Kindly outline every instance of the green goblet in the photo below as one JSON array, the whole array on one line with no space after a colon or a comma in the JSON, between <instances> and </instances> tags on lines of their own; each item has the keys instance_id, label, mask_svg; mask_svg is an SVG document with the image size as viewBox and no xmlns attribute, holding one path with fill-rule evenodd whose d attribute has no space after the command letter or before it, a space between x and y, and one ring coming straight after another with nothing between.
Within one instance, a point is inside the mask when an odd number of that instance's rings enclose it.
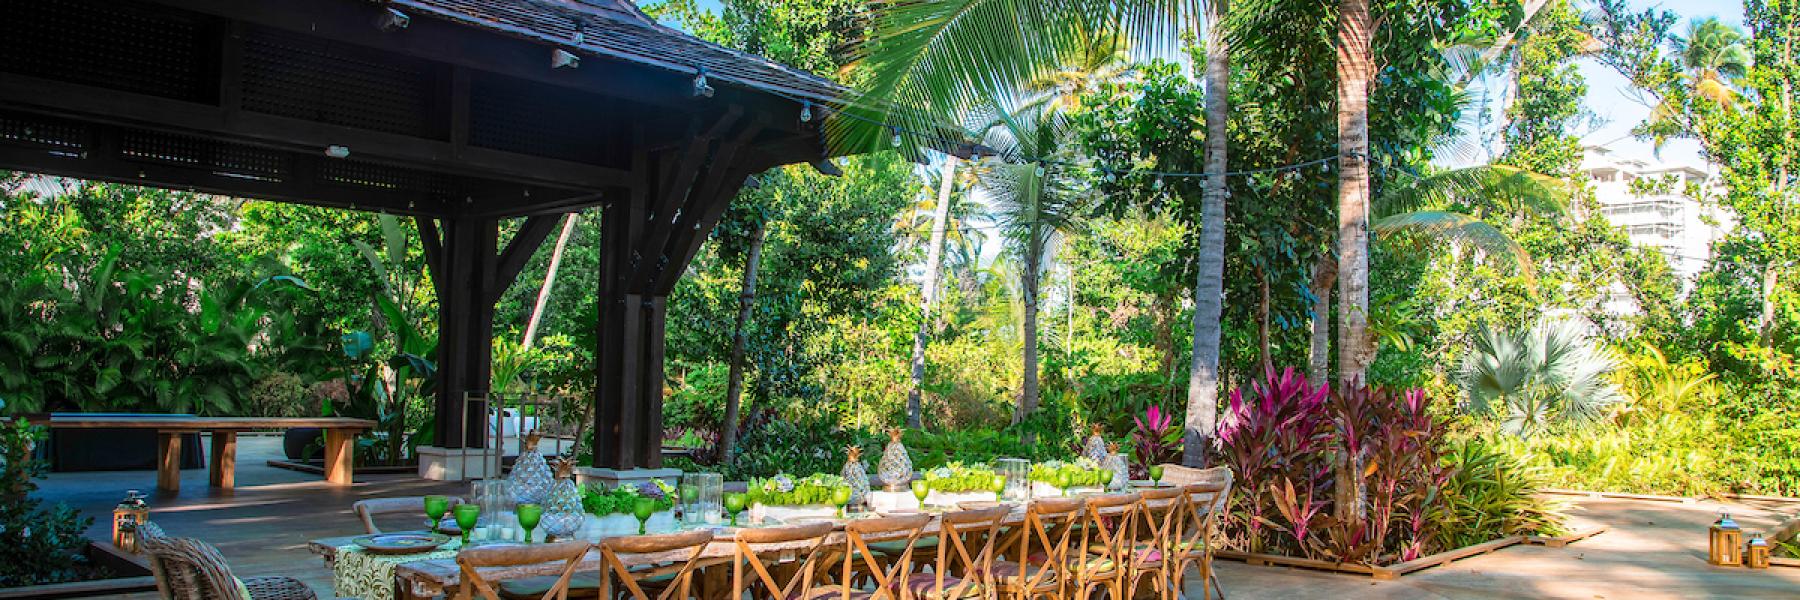
<instances>
[{"instance_id":1,"label":"green goblet","mask_svg":"<svg viewBox=\"0 0 1800 600\"><path fill-rule=\"evenodd\" d=\"M1148 468L1148 474L1151 479L1154 486L1160 486L1160 480L1163 476L1164 472L1164 467L1161 465L1153 465Z\"/></svg>"},{"instance_id":2,"label":"green goblet","mask_svg":"<svg viewBox=\"0 0 1800 600\"><path fill-rule=\"evenodd\" d=\"M431 532L436 533L439 529L443 517L449 510L448 497L441 495L426 495L423 500L423 506L426 514L431 520Z\"/></svg>"},{"instance_id":3,"label":"green goblet","mask_svg":"<svg viewBox=\"0 0 1800 600\"><path fill-rule=\"evenodd\" d=\"M1053 484L1058 488L1061 495L1065 497L1068 495L1068 489L1073 483L1073 474L1066 470L1059 470L1054 476L1054 480Z\"/></svg>"},{"instance_id":4,"label":"green goblet","mask_svg":"<svg viewBox=\"0 0 1800 600\"><path fill-rule=\"evenodd\" d=\"M747 506L748 499L746 494L736 492L725 495L724 500L725 508L730 515L731 519L731 526L738 526L738 516Z\"/></svg>"},{"instance_id":5,"label":"green goblet","mask_svg":"<svg viewBox=\"0 0 1800 600\"><path fill-rule=\"evenodd\" d=\"M470 540L470 534L478 522L480 511L479 505L471 503L462 503L451 509L454 519L461 531L461 541L466 546Z\"/></svg>"},{"instance_id":6,"label":"green goblet","mask_svg":"<svg viewBox=\"0 0 1800 600\"><path fill-rule=\"evenodd\" d=\"M1004 493L1007 479L1004 475L994 475L990 481L990 490L998 496Z\"/></svg>"},{"instance_id":7,"label":"green goblet","mask_svg":"<svg viewBox=\"0 0 1800 600\"><path fill-rule=\"evenodd\" d=\"M639 534L642 535L647 532L647 522L655 512L656 505L654 499L646 497L639 497L634 501L633 508L633 514L640 523Z\"/></svg>"},{"instance_id":8,"label":"green goblet","mask_svg":"<svg viewBox=\"0 0 1800 600\"><path fill-rule=\"evenodd\" d=\"M851 496L851 489L847 486L837 486L833 491L831 500L837 509L837 517L841 519L845 517L845 508L849 503Z\"/></svg>"},{"instance_id":9,"label":"green goblet","mask_svg":"<svg viewBox=\"0 0 1800 600\"><path fill-rule=\"evenodd\" d=\"M543 513L543 506L533 503L518 504L515 509L519 524L525 530L525 544L532 544L532 532L539 523Z\"/></svg>"},{"instance_id":10,"label":"green goblet","mask_svg":"<svg viewBox=\"0 0 1800 600\"><path fill-rule=\"evenodd\" d=\"M924 509L924 501L929 496L930 490L929 484L924 479L918 479L911 482L910 486L914 496L920 503L920 507Z\"/></svg>"}]
</instances>

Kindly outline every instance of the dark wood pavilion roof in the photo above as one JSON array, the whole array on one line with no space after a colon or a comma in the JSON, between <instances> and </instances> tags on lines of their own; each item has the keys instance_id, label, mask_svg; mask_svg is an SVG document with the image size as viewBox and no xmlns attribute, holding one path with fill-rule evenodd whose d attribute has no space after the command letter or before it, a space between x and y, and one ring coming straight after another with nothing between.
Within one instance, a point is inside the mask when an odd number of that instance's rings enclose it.
<instances>
[{"instance_id":1,"label":"dark wood pavilion roof","mask_svg":"<svg viewBox=\"0 0 1800 600\"><path fill-rule=\"evenodd\" d=\"M704 69L710 81L718 81L825 104L840 99L846 90L828 79L754 55L718 46L658 23L628 0L392 0L392 6L528 39L575 48L597 56L631 62L691 75Z\"/></svg>"}]
</instances>

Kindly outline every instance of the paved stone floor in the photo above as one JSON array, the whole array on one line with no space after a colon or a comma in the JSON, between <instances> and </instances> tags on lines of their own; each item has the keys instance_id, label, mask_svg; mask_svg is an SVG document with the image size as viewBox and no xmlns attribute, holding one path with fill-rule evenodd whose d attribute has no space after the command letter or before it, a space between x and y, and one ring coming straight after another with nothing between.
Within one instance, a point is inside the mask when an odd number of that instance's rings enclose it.
<instances>
[{"instance_id":1,"label":"paved stone floor","mask_svg":"<svg viewBox=\"0 0 1800 600\"><path fill-rule=\"evenodd\" d=\"M1800 568L1777 568L1763 571L1709 566L1705 561L1705 528L1720 510L1730 510L1747 530L1770 529L1781 515L1800 513L1800 506L1765 503L1679 503L1625 500L1571 499L1570 512L1577 528L1603 523L1609 531L1565 548L1517 546L1416 573L1391 582L1376 582L1365 577L1219 561L1221 579L1229 598L1316 599L1344 600L1361 599L1563 598L1574 599L1800 598ZM361 527L348 508L356 499L432 493L466 493L467 485L421 481L409 475L358 475L355 486L330 487L315 476L267 467L264 461L280 452L279 437L244 437L240 442L237 490L227 495L208 489L204 468L184 471L180 495L152 495L153 518L173 534L203 538L219 547L240 575L282 574L303 579L324 597L330 597L330 573L304 548L308 539L353 533ZM42 483L39 496L79 508L97 519L90 533L96 540L107 536L106 515L127 489L154 489L154 472L56 473Z\"/></svg>"}]
</instances>

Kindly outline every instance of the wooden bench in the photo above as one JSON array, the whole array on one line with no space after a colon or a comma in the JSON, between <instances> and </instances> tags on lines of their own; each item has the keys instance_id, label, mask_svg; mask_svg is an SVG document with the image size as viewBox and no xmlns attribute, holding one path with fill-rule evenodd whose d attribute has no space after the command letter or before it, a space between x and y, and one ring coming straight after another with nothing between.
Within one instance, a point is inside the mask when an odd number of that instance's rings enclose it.
<instances>
[{"instance_id":1,"label":"wooden bench","mask_svg":"<svg viewBox=\"0 0 1800 600\"><path fill-rule=\"evenodd\" d=\"M180 485L181 435L205 431L211 433L212 441L209 459L209 482L214 487L230 490L235 484L236 436L241 431L261 429L319 428L325 431L325 479L332 484L347 485L352 484L355 434L372 429L376 423L366 419L337 418L198 417L169 415L117 415L54 414L31 420L36 424L55 429L153 429L157 431L157 485L160 490L178 492Z\"/></svg>"}]
</instances>

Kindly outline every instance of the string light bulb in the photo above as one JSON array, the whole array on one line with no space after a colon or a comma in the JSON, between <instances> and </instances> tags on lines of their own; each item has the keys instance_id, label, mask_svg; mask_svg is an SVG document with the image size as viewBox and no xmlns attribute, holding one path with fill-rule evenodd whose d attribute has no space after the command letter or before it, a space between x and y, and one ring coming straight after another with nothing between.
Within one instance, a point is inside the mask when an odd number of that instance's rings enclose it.
<instances>
[{"instance_id":1,"label":"string light bulb","mask_svg":"<svg viewBox=\"0 0 1800 600\"><path fill-rule=\"evenodd\" d=\"M1047 171L1044 165L1042 162L1036 164L1035 171L1035 175L1038 177L1044 177Z\"/></svg>"},{"instance_id":2,"label":"string light bulb","mask_svg":"<svg viewBox=\"0 0 1800 600\"><path fill-rule=\"evenodd\" d=\"M1162 176L1158 175L1156 179L1152 183L1152 188L1158 190L1159 190L1163 187L1164 181Z\"/></svg>"},{"instance_id":3,"label":"string light bulb","mask_svg":"<svg viewBox=\"0 0 1800 600\"><path fill-rule=\"evenodd\" d=\"M707 78L705 69L699 69L693 83L693 92L695 97L713 97L715 90L709 83Z\"/></svg>"},{"instance_id":4,"label":"string light bulb","mask_svg":"<svg viewBox=\"0 0 1800 600\"><path fill-rule=\"evenodd\" d=\"M894 148L898 148L902 146L903 143L900 132L898 127L889 126L892 133L891 144Z\"/></svg>"},{"instance_id":5,"label":"string light bulb","mask_svg":"<svg viewBox=\"0 0 1800 600\"><path fill-rule=\"evenodd\" d=\"M803 101L802 108L799 117L800 122L805 123L810 122L813 118L812 106L810 101Z\"/></svg>"}]
</instances>

